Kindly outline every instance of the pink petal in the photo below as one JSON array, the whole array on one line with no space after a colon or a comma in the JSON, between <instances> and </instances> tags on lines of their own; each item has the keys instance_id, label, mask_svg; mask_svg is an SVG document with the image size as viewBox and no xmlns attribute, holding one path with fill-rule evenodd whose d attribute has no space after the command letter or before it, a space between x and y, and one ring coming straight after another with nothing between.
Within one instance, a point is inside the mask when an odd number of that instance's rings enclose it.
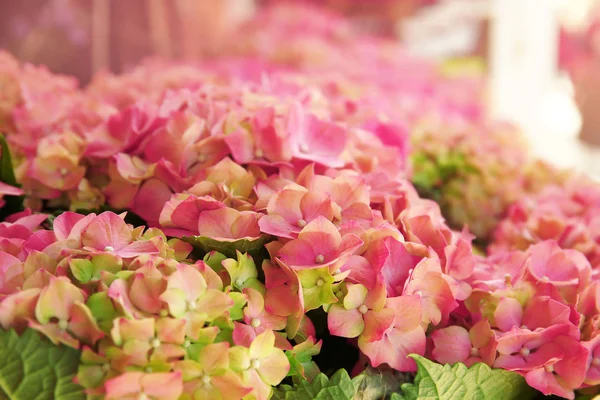
<instances>
[{"instance_id":1,"label":"pink petal","mask_svg":"<svg viewBox=\"0 0 600 400\"><path fill-rule=\"evenodd\" d=\"M334 305L330 308L327 319L329 331L332 335L349 338L353 338L359 336L363 331L365 326L362 314L356 309L352 309L348 310L342 307Z\"/></svg>"},{"instance_id":2,"label":"pink petal","mask_svg":"<svg viewBox=\"0 0 600 400\"><path fill-rule=\"evenodd\" d=\"M115 250L120 250L132 242L132 235L124 220L116 214L112 212L104 212L93 219L86 228L82 234L82 241L83 245L102 251L107 247L111 247Z\"/></svg>"},{"instance_id":3,"label":"pink petal","mask_svg":"<svg viewBox=\"0 0 600 400\"><path fill-rule=\"evenodd\" d=\"M396 329L389 330L380 341L370 342L359 339L358 345L361 350L369 359L374 367L387 363L391 367L399 371L406 372L416 371L416 365L414 361L407 356L411 353L423 355L425 351L426 340L424 330L420 326L412 330L402 332Z\"/></svg>"},{"instance_id":4,"label":"pink petal","mask_svg":"<svg viewBox=\"0 0 600 400\"><path fill-rule=\"evenodd\" d=\"M503 331L508 332L515 326L521 326L523 311L522 307L518 300L511 297L503 297L499 302L494 314L495 325Z\"/></svg>"},{"instance_id":5,"label":"pink petal","mask_svg":"<svg viewBox=\"0 0 600 400\"><path fill-rule=\"evenodd\" d=\"M467 330L459 326L451 326L436 331L431 334L431 338L434 344L432 354L436 361L442 364L453 364L457 362L463 362L470 356L471 348L471 342Z\"/></svg>"},{"instance_id":6,"label":"pink petal","mask_svg":"<svg viewBox=\"0 0 600 400\"><path fill-rule=\"evenodd\" d=\"M64 212L55 218L53 225L53 229L57 240L66 240L69 236L72 230L77 223L81 220L86 216L72 212Z\"/></svg>"},{"instance_id":7,"label":"pink petal","mask_svg":"<svg viewBox=\"0 0 600 400\"><path fill-rule=\"evenodd\" d=\"M143 254L159 254L159 249L150 241L142 241L134 241L128 245L115 253L117 255L125 259L129 258L133 258Z\"/></svg>"}]
</instances>

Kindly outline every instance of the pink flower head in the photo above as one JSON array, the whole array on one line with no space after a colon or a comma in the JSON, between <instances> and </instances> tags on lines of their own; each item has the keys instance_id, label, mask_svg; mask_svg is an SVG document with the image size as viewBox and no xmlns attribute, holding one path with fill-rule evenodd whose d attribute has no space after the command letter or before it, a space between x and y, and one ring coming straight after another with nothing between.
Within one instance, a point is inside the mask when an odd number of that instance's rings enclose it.
<instances>
[{"instance_id":1,"label":"pink flower head","mask_svg":"<svg viewBox=\"0 0 600 400\"><path fill-rule=\"evenodd\" d=\"M557 395L569 399L575 399L574 389L578 388L583 384L586 374L589 350L576 340L569 336L559 336L554 339L554 349L548 345L543 351L554 356L548 359L545 363L523 374L528 384L546 395Z\"/></svg>"},{"instance_id":2,"label":"pink flower head","mask_svg":"<svg viewBox=\"0 0 600 400\"><path fill-rule=\"evenodd\" d=\"M298 238L287 243L279 250L278 255L282 262L294 269L299 269L328 267L333 272L340 268L353 254L363 243L358 237L352 234L346 234L342 237L335 225L323 216L318 216L300 231Z\"/></svg>"},{"instance_id":3,"label":"pink flower head","mask_svg":"<svg viewBox=\"0 0 600 400\"><path fill-rule=\"evenodd\" d=\"M540 282L548 282L558 287L578 287L587 284L591 276L591 268L589 264L580 253L567 250L563 250L553 241L546 241L533 246L529 249L530 257L530 261L528 269L534 279Z\"/></svg>"},{"instance_id":4,"label":"pink flower head","mask_svg":"<svg viewBox=\"0 0 600 400\"><path fill-rule=\"evenodd\" d=\"M238 124L234 131L225 135L225 141L231 150L232 155L236 162L242 164L246 164L255 160L267 160L268 162L291 161L291 156L287 147L287 139L278 127L275 118L275 110L272 108L265 108L257 111L246 123L248 127Z\"/></svg>"},{"instance_id":5,"label":"pink flower head","mask_svg":"<svg viewBox=\"0 0 600 400\"><path fill-rule=\"evenodd\" d=\"M200 235L223 241L233 241L241 239L246 239L251 240L258 239L261 235L260 229L258 224L259 214L249 211L238 211L234 209L225 207L207 210L201 212L198 219L198 231Z\"/></svg>"},{"instance_id":6,"label":"pink flower head","mask_svg":"<svg viewBox=\"0 0 600 400\"><path fill-rule=\"evenodd\" d=\"M394 310L394 324L386 330L380 340L370 341L364 337L360 337L358 343L360 350L367 356L374 367L384 363L399 371L416 371L416 363L407 356L411 354L424 354L426 345L425 333L421 325L422 315L421 301L419 296L408 296L387 298L386 307Z\"/></svg>"},{"instance_id":7,"label":"pink flower head","mask_svg":"<svg viewBox=\"0 0 600 400\"><path fill-rule=\"evenodd\" d=\"M342 305L333 304L329 310L328 317L328 322L329 332L334 335L343 337L352 338L356 337L360 335L367 341L376 341L381 339L383 335L392 325L394 321L394 310L389 308L384 308L386 300L386 294L385 287L380 283L371 290L367 290L365 286L358 284L351 284L347 285L347 293L344 297Z\"/></svg>"},{"instance_id":8,"label":"pink flower head","mask_svg":"<svg viewBox=\"0 0 600 400\"><path fill-rule=\"evenodd\" d=\"M182 372L179 371L167 373L165 372L157 373L127 372L108 380L105 384L106 394L106 400L137 400L141 398L156 400L177 400L183 392Z\"/></svg>"},{"instance_id":9,"label":"pink flower head","mask_svg":"<svg viewBox=\"0 0 600 400\"><path fill-rule=\"evenodd\" d=\"M334 205L330 198L327 194L320 192L310 192L306 190L300 190L289 188L285 188L274 195L269 201L267 208L267 214L259 220L259 225L262 232L280 237L293 239L298 237L298 233L309 223L317 217L322 216L331 221L334 216Z\"/></svg>"},{"instance_id":10,"label":"pink flower head","mask_svg":"<svg viewBox=\"0 0 600 400\"><path fill-rule=\"evenodd\" d=\"M198 197L193 195L179 194L174 194L171 198L165 205L160 215L160 224L166 233L178 236L185 236L198 235L198 221L201 211L212 210L225 207L224 204L209 196Z\"/></svg>"},{"instance_id":11,"label":"pink flower head","mask_svg":"<svg viewBox=\"0 0 600 400\"><path fill-rule=\"evenodd\" d=\"M158 117L156 107L152 106L148 103L144 104L140 103L126 109L119 113L113 115L107 120L106 125L89 134L89 143L85 154L92 157L107 158L120 152L131 154L137 154L144 145L146 140L156 131L164 126L165 122L164 118Z\"/></svg>"},{"instance_id":12,"label":"pink flower head","mask_svg":"<svg viewBox=\"0 0 600 400\"><path fill-rule=\"evenodd\" d=\"M468 331L462 327L454 325L438 330L434 331L431 335L433 346L432 354L435 360L443 364L453 364L457 362L465 363L468 366L479 362L483 362L491 366L495 360L497 343L495 335L487 320L481 320Z\"/></svg>"},{"instance_id":13,"label":"pink flower head","mask_svg":"<svg viewBox=\"0 0 600 400\"><path fill-rule=\"evenodd\" d=\"M158 248L150 241L140 240L134 241L132 235L132 231L121 217L112 212L105 212L93 218L82 232L81 237L82 243L84 247L92 251L112 253L123 258L132 258L144 254L154 254L158 253Z\"/></svg>"},{"instance_id":14,"label":"pink flower head","mask_svg":"<svg viewBox=\"0 0 600 400\"><path fill-rule=\"evenodd\" d=\"M243 311L244 315L243 320L246 325L236 322L233 334L234 344L249 347L252 341L258 335L268 330L281 330L286 327L287 319L286 317L268 313L264 308L265 304L264 299L260 292L250 288L245 288L244 293L248 299L247 304ZM282 335L276 333L276 346L285 349L291 349L291 345L285 339Z\"/></svg>"},{"instance_id":15,"label":"pink flower head","mask_svg":"<svg viewBox=\"0 0 600 400\"><path fill-rule=\"evenodd\" d=\"M268 260L264 260L262 267L265 274L265 285L266 289L265 298L265 310L272 314L288 317L297 318L299 323L301 318L304 313L304 306L302 286L299 279L298 275L286 265L280 261L275 265Z\"/></svg>"},{"instance_id":16,"label":"pink flower head","mask_svg":"<svg viewBox=\"0 0 600 400\"><path fill-rule=\"evenodd\" d=\"M579 334L569 325L563 324L533 331L515 326L509 331L499 336L497 340L498 344L497 348L499 355L494 364L494 367L515 371L529 371L544 365L554 359L564 357L564 350L554 342L557 337L569 336L574 338Z\"/></svg>"},{"instance_id":17,"label":"pink flower head","mask_svg":"<svg viewBox=\"0 0 600 400\"><path fill-rule=\"evenodd\" d=\"M345 129L335 123L323 121L312 114L308 113L298 104L294 104L291 108L289 113L286 127L290 136L293 157L299 159L318 163L330 167L342 167L344 164L340 157L346 146L347 138L347 133Z\"/></svg>"},{"instance_id":18,"label":"pink flower head","mask_svg":"<svg viewBox=\"0 0 600 400\"><path fill-rule=\"evenodd\" d=\"M415 268L405 286L403 294L408 295L418 295L421 299L423 307L422 311L423 321L426 324L432 323L435 325L448 320L450 312L458 307L453 289L451 285L453 281L443 274L437 258L428 258L422 260Z\"/></svg>"},{"instance_id":19,"label":"pink flower head","mask_svg":"<svg viewBox=\"0 0 600 400\"><path fill-rule=\"evenodd\" d=\"M371 244L366 255L374 268L379 270L384 279L388 295L394 297L402 293L406 282L409 277L411 272L423 258L421 254L416 254L415 249L412 243L397 240L391 236L383 239L380 239Z\"/></svg>"}]
</instances>

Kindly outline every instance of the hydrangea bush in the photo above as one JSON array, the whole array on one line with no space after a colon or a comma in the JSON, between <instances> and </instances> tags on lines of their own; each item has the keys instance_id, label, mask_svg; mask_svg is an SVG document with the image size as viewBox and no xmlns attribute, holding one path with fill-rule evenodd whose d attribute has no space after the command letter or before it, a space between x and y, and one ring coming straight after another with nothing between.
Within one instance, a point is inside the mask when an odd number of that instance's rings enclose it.
<instances>
[{"instance_id":1,"label":"hydrangea bush","mask_svg":"<svg viewBox=\"0 0 600 400\"><path fill-rule=\"evenodd\" d=\"M473 82L443 77L437 66L395 54L393 44L356 35L345 22L304 8L313 41L301 42L302 28L284 22L294 18L294 9L275 8L260 15L225 52L237 56L189 64L150 60L124 75L98 74L89 86L80 90L71 78L52 75L42 67L19 64L6 53L0 54L0 80L8 89L0 96L0 122L4 134L0 164L0 397L15 399L420 399L525 399L549 394L572 399L579 393L594 395L600 382L598 251L597 184L587 181L565 182L560 171L528 167L533 164L507 125L488 122ZM496 230L487 255L472 246L474 239L486 240L510 204L516 201ZM306 44L293 54L285 53L287 40ZM451 88L464 88L465 98L453 98ZM408 76L391 72L399 69L415 74Z\"/></svg>"}]
</instances>

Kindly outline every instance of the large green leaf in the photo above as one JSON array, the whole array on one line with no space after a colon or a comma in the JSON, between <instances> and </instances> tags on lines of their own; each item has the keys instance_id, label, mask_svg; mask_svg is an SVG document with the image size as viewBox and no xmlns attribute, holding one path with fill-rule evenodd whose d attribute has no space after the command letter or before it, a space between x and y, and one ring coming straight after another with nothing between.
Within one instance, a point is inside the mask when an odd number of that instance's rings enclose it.
<instances>
[{"instance_id":1,"label":"large green leaf","mask_svg":"<svg viewBox=\"0 0 600 400\"><path fill-rule=\"evenodd\" d=\"M438 364L419 355L410 355L417 363L418 369L414 383L407 383L402 385L403 396L397 398L408 400L461 400L465 399L478 400L492 399L497 400L525 400L533 398L536 392L528 386L523 377L513 372L497 369L492 369L484 363L475 364L468 369L463 363L457 363L451 366Z\"/></svg>"},{"instance_id":2,"label":"large green leaf","mask_svg":"<svg viewBox=\"0 0 600 400\"><path fill-rule=\"evenodd\" d=\"M12 162L12 158L8 144L4 136L0 134L0 181L12 186L19 187L15 176ZM4 219L6 216L23 210L23 196L4 196L5 204L0 211L0 220Z\"/></svg>"},{"instance_id":3,"label":"large green leaf","mask_svg":"<svg viewBox=\"0 0 600 400\"><path fill-rule=\"evenodd\" d=\"M298 381L294 386L286 385L281 385L275 390L272 399L277 400L353 400L356 390L353 383L346 370L341 369L330 378L321 373L314 378L311 382L304 380Z\"/></svg>"},{"instance_id":4,"label":"large green leaf","mask_svg":"<svg viewBox=\"0 0 600 400\"><path fill-rule=\"evenodd\" d=\"M79 364L80 352L65 346L56 346L44 339L34 330L28 329L19 337L15 331L0 331L0 399L15 400L82 400L86 398L82 387L73 382Z\"/></svg>"}]
</instances>

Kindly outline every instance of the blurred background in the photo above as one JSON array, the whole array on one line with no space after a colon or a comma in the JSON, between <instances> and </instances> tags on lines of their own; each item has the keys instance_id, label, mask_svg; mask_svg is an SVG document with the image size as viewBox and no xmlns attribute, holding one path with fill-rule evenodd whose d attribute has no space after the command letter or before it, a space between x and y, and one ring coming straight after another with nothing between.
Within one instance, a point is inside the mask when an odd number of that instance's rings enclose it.
<instances>
[{"instance_id":1,"label":"blurred background","mask_svg":"<svg viewBox=\"0 0 600 400\"><path fill-rule=\"evenodd\" d=\"M486 76L486 100L490 115L518 124L529 137L534 153L560 167L572 167L600 177L600 0L306 0L348 17L356 27L374 35L386 36L402 43L406 51L416 56L436 59L450 71L456 69ZM23 61L47 65L52 71L76 76L84 86L97 71L108 70L116 73L125 71L148 56L193 60L220 55L223 48L230 46L231 34L254 16L258 9L283 0L0 0L0 48L7 50Z\"/></svg>"}]
</instances>

